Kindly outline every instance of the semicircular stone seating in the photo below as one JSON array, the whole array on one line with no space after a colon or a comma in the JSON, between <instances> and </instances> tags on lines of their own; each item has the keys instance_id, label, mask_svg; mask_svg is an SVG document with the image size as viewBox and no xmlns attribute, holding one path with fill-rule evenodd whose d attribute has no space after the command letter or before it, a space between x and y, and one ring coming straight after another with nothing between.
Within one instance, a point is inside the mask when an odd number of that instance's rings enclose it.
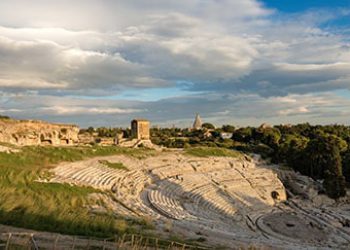
<instances>
[{"instance_id":1,"label":"semicircular stone seating","mask_svg":"<svg viewBox=\"0 0 350 250\"><path fill-rule=\"evenodd\" d=\"M232 202L224 198L219 189L210 183L210 181L204 175L198 174L193 174L188 176L186 175L182 176L177 179L169 179L160 181L155 190L150 190L148 193L148 198L153 207L158 210L161 214L174 219L186 219L191 220L197 218L210 219L213 214L219 215L230 216L235 214L236 210Z\"/></svg>"},{"instance_id":2,"label":"semicircular stone seating","mask_svg":"<svg viewBox=\"0 0 350 250\"><path fill-rule=\"evenodd\" d=\"M190 227L194 224L207 228L228 232L232 232L232 222L236 227L244 226L246 216L251 217L254 222L255 215L275 204L271 195L272 191L280 192L283 200L283 186L272 171L256 167L250 162L226 158L211 157L205 158L185 157L175 154L158 159L148 158L144 160L129 158L124 161L131 165L125 165L131 170L114 169L100 163L96 160L89 160L79 163L71 163L60 165L53 170L55 174L51 182L66 182L78 185L85 185L112 192L105 193L107 196L97 196L102 200L114 211L122 213L142 216L146 215L155 218L167 218L176 220L176 223L187 223ZM114 157L113 161L123 160L122 158Z\"/></svg>"},{"instance_id":3,"label":"semicircular stone seating","mask_svg":"<svg viewBox=\"0 0 350 250\"><path fill-rule=\"evenodd\" d=\"M95 188L106 190L110 190L114 184L120 178L127 172L124 170L114 169L95 162L91 161L83 165L71 164L71 167L65 165L57 167L53 170L56 175L49 181L54 182L67 182L79 185L91 186Z\"/></svg>"},{"instance_id":4,"label":"semicircular stone seating","mask_svg":"<svg viewBox=\"0 0 350 250\"><path fill-rule=\"evenodd\" d=\"M142 215L150 215L158 217L156 213L150 208L144 202L142 198L144 189L151 181L150 177L142 170L133 170L126 173L113 185L111 189L116 199L121 202L126 206L133 210Z\"/></svg>"}]
</instances>

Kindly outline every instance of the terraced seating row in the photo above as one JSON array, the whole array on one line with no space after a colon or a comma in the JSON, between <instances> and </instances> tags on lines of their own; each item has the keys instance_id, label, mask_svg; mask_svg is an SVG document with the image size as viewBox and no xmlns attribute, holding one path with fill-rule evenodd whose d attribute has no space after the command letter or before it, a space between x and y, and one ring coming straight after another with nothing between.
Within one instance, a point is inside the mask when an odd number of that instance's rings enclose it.
<instances>
[{"instance_id":1,"label":"terraced seating row","mask_svg":"<svg viewBox=\"0 0 350 250\"><path fill-rule=\"evenodd\" d=\"M220 193L218 189L210 183L206 185L200 186L194 189L187 192L187 197L197 206L202 207L204 211L209 211L230 216L236 213L236 209L231 202L224 198L224 194Z\"/></svg>"},{"instance_id":2,"label":"terraced seating row","mask_svg":"<svg viewBox=\"0 0 350 250\"><path fill-rule=\"evenodd\" d=\"M217 198L214 194L209 202L204 196L208 191L204 188L213 189L208 183L203 185L203 180L205 183L205 179L199 177L195 178L195 174L192 178L187 178L183 181L179 180L166 180L159 183L156 191L152 190L149 197L151 204L163 213L166 213L166 216L177 219L186 217L188 220L190 216L186 211L186 215L183 214L184 212L182 207L179 201L182 200L188 208L188 203L193 205L189 212L193 215L197 215L199 211L205 210L210 213L214 213L218 214L223 213L227 214L233 212L230 208L231 204L222 204L225 201L221 200L221 204L218 203ZM208 213L204 213L203 218L211 218ZM192 190L198 190L202 189L203 193L200 192L196 193ZM196 184L196 178L198 182ZM153 200L157 198L157 201Z\"/></svg>"},{"instance_id":3,"label":"terraced seating row","mask_svg":"<svg viewBox=\"0 0 350 250\"><path fill-rule=\"evenodd\" d=\"M244 172L244 176L247 178L252 179L262 178L263 177L267 179L271 179L275 177L276 175L277 174L271 171L266 171L264 172L260 170L253 170L255 171ZM240 173L242 173L241 171Z\"/></svg>"},{"instance_id":4,"label":"terraced seating row","mask_svg":"<svg viewBox=\"0 0 350 250\"><path fill-rule=\"evenodd\" d=\"M226 191L236 191L249 190L252 188L250 184L247 182L240 180L235 179L231 180L226 180L219 183L219 186L222 188Z\"/></svg>"},{"instance_id":5,"label":"terraced seating row","mask_svg":"<svg viewBox=\"0 0 350 250\"><path fill-rule=\"evenodd\" d=\"M213 172L214 171L218 171L226 169L231 169L231 167L229 163L225 164L226 163L216 163L212 161L204 161L206 162L201 162L196 168L198 172L205 173Z\"/></svg>"},{"instance_id":6,"label":"terraced seating row","mask_svg":"<svg viewBox=\"0 0 350 250\"><path fill-rule=\"evenodd\" d=\"M122 197L126 195L130 196L138 196L139 194L143 189L146 183L150 181L149 177L145 175L142 171L138 170L134 170L127 173L122 176L116 183L116 185L114 185L113 190L116 194L118 197Z\"/></svg>"},{"instance_id":7,"label":"terraced seating row","mask_svg":"<svg viewBox=\"0 0 350 250\"><path fill-rule=\"evenodd\" d=\"M148 198L153 207L157 209L159 212L168 217L179 220L189 217L189 214L184 210L179 202L165 195L159 190L150 190L148 193Z\"/></svg>"},{"instance_id":8,"label":"terraced seating row","mask_svg":"<svg viewBox=\"0 0 350 250\"><path fill-rule=\"evenodd\" d=\"M188 174L193 173L195 172L193 168L188 164L183 164L185 165L179 165L173 166L169 165L155 169L152 170L152 174L158 175L157 176L161 179L165 179L174 176L182 174Z\"/></svg>"},{"instance_id":9,"label":"terraced seating row","mask_svg":"<svg viewBox=\"0 0 350 250\"><path fill-rule=\"evenodd\" d=\"M62 178L71 176L72 174L81 169L81 167L76 167L75 164L72 163L67 165L56 167L53 171L57 177L58 174L61 178Z\"/></svg>"},{"instance_id":10,"label":"terraced seating row","mask_svg":"<svg viewBox=\"0 0 350 250\"><path fill-rule=\"evenodd\" d=\"M237 172L231 169L227 170L224 170L212 173L210 173L210 178L219 183L227 181L233 181L231 180L241 181L243 180L242 176Z\"/></svg>"},{"instance_id":11,"label":"terraced seating row","mask_svg":"<svg viewBox=\"0 0 350 250\"><path fill-rule=\"evenodd\" d=\"M74 183L80 185L87 185L103 189L110 189L115 182L127 172L124 170L119 170L110 168L102 165L98 165L92 163L87 166L82 166L71 168L66 167L64 168L59 168L59 167L55 169L55 177L50 181L55 182L69 182Z\"/></svg>"},{"instance_id":12,"label":"terraced seating row","mask_svg":"<svg viewBox=\"0 0 350 250\"><path fill-rule=\"evenodd\" d=\"M145 185L150 182L150 178L141 170L133 170L135 171L130 171L117 180L113 186L112 189L116 198L128 207L137 212L144 215L149 215L156 216L158 215L151 210L144 202L142 198L143 193Z\"/></svg>"}]
</instances>

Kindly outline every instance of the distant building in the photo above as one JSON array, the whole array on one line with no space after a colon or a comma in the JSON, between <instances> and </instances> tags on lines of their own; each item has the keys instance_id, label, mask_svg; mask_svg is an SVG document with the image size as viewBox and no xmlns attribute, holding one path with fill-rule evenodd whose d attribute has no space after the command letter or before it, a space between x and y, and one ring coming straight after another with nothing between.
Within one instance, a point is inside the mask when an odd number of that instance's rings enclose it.
<instances>
[{"instance_id":1,"label":"distant building","mask_svg":"<svg viewBox=\"0 0 350 250\"><path fill-rule=\"evenodd\" d=\"M150 123L148 120L140 119L135 119L131 121L131 130L132 138L135 138L141 140L149 140L150 138Z\"/></svg>"},{"instance_id":2,"label":"distant building","mask_svg":"<svg viewBox=\"0 0 350 250\"><path fill-rule=\"evenodd\" d=\"M231 139L233 135L233 133L225 132L221 132L220 135L221 138L224 139Z\"/></svg>"},{"instance_id":3,"label":"distant building","mask_svg":"<svg viewBox=\"0 0 350 250\"><path fill-rule=\"evenodd\" d=\"M202 128L202 122L200 117L199 114L196 114L195 120L193 124L193 129L198 130Z\"/></svg>"}]
</instances>

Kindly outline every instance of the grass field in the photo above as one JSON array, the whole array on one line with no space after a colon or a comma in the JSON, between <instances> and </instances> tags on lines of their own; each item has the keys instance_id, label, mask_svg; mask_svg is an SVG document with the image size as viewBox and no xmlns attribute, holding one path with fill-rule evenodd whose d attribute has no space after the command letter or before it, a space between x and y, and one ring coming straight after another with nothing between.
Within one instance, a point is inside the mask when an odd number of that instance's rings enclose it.
<instances>
[{"instance_id":1,"label":"grass field","mask_svg":"<svg viewBox=\"0 0 350 250\"><path fill-rule=\"evenodd\" d=\"M186 148L185 151L186 154L198 157L208 157L212 156L219 157L233 157L235 158L242 157L242 155L241 153L237 151L224 148L212 147L195 147L191 148Z\"/></svg>"},{"instance_id":2,"label":"grass field","mask_svg":"<svg viewBox=\"0 0 350 250\"><path fill-rule=\"evenodd\" d=\"M99 162L104 165L110 168L117 169L125 170L127 171L129 170L126 166L119 162L113 163L106 160L100 160Z\"/></svg>"},{"instance_id":3,"label":"grass field","mask_svg":"<svg viewBox=\"0 0 350 250\"><path fill-rule=\"evenodd\" d=\"M123 233L128 232L133 233L148 226L144 221L127 220L122 218L117 218L111 213L91 215L87 208L90 202L87 196L92 193L99 191L92 188L72 186L65 184L42 183L35 181L42 177L47 176L49 168L60 162L72 162L95 156L102 156L118 154L123 154L139 158L155 155L155 151L144 149L132 149L113 147L23 147L19 153L13 153L9 154L0 152L0 224L4 224L40 230L59 232L67 234L85 235L103 237L110 236L117 233ZM110 167L123 167L112 164Z\"/></svg>"}]
</instances>

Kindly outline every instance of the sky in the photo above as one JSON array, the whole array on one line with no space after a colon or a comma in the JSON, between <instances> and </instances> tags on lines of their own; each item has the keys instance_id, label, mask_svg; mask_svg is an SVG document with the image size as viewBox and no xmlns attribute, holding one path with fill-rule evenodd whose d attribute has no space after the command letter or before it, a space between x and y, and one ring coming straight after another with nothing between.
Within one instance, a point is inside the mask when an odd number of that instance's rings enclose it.
<instances>
[{"instance_id":1,"label":"sky","mask_svg":"<svg viewBox=\"0 0 350 250\"><path fill-rule=\"evenodd\" d=\"M77 124L82 127L95 126L128 126L133 117L149 119L153 125L187 127L192 125L196 113L200 114L203 121L217 125L230 124L237 126L257 126L262 123L277 124L292 124L308 122L312 124L350 124L350 0L127 0L123 1L101 0L0 0L0 114L22 119L34 119Z\"/></svg>"}]
</instances>

